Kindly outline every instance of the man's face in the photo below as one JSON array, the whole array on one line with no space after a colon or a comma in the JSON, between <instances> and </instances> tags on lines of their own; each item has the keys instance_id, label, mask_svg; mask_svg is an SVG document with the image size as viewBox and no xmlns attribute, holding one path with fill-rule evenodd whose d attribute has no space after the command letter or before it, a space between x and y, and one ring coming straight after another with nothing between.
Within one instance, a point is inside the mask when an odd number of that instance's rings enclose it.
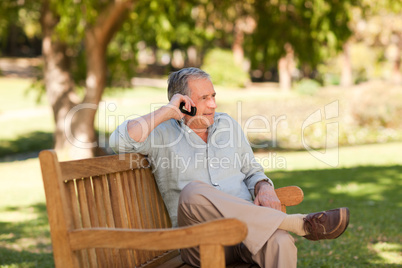
<instances>
[{"instance_id":1,"label":"man's face","mask_svg":"<svg viewBox=\"0 0 402 268\"><path fill-rule=\"evenodd\" d=\"M186 123L192 128L204 129L213 124L214 122L214 118L215 110L217 107L215 100L216 93L213 86L212 82L208 79L190 79L188 82L188 86L190 90L190 97L196 105L197 111L196 116L192 117L187 115L185 117Z\"/></svg>"}]
</instances>

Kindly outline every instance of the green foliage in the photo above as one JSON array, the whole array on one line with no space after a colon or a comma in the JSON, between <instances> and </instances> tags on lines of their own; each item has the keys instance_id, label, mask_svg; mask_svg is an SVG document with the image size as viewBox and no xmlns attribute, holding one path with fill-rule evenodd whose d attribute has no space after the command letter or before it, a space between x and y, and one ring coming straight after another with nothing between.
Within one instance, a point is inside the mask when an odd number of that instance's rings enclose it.
<instances>
[{"instance_id":1,"label":"green foliage","mask_svg":"<svg viewBox=\"0 0 402 268\"><path fill-rule=\"evenodd\" d=\"M72 0L65 0L61 1L55 0L50 0L51 7L59 16L59 21L56 27L57 39L68 44L73 48L80 45L85 35L85 29L94 25L100 13L114 2L110 0L102 1L90 0L86 0L84 4L80 1Z\"/></svg>"},{"instance_id":2,"label":"green foliage","mask_svg":"<svg viewBox=\"0 0 402 268\"><path fill-rule=\"evenodd\" d=\"M233 54L231 51L219 49L212 49L205 57L203 66L201 68L205 71L211 75L212 80L214 84L229 87L244 87L249 80L248 74L243 70L241 66L237 66L234 62Z\"/></svg>"},{"instance_id":3,"label":"green foliage","mask_svg":"<svg viewBox=\"0 0 402 268\"><path fill-rule=\"evenodd\" d=\"M350 60L352 68L352 76L356 84L367 81L371 79L379 79L386 78L383 71L385 66L381 51L377 48L368 46L362 42L355 43L350 43ZM317 69L319 73L323 74L323 78L324 85L339 85L342 70L344 62L343 55L339 55L336 57L328 60L318 65Z\"/></svg>"},{"instance_id":4,"label":"green foliage","mask_svg":"<svg viewBox=\"0 0 402 268\"><path fill-rule=\"evenodd\" d=\"M269 2L260 0L255 2L255 17L257 21L257 26L252 35L247 38L246 43L246 51L252 62L252 68L268 68L276 65L279 58L285 55L285 44L290 44L293 48L297 57L303 65L308 65L313 68L326 57L334 55L336 51L340 50L343 43L351 34L348 25L351 17L350 10L351 6L357 4L357 0L326 1L324 0L300 1L271 1Z\"/></svg>"},{"instance_id":5,"label":"green foliage","mask_svg":"<svg viewBox=\"0 0 402 268\"><path fill-rule=\"evenodd\" d=\"M193 16L194 10L196 6L193 2L183 1L161 0L157 1L153 0L139 1L130 15L129 22L131 25L131 35L136 37L136 42L143 41L150 47L158 47L159 49L168 50L175 48L180 48L184 49L192 45L199 47L203 46L204 40L206 40L206 31L202 27L196 26L196 20Z\"/></svg>"},{"instance_id":6,"label":"green foliage","mask_svg":"<svg viewBox=\"0 0 402 268\"><path fill-rule=\"evenodd\" d=\"M22 29L27 37L30 38L39 37L41 31L40 28L39 17L40 19L40 1L27 1L9 0L0 1L0 45L5 46L11 33L12 27L16 27Z\"/></svg>"}]
</instances>

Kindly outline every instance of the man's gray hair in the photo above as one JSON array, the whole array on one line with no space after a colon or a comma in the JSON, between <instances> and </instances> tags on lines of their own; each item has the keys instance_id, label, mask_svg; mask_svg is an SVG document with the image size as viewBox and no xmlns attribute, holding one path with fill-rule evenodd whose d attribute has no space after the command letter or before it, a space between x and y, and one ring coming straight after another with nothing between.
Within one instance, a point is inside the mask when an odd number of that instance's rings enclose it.
<instances>
[{"instance_id":1,"label":"man's gray hair","mask_svg":"<svg viewBox=\"0 0 402 268\"><path fill-rule=\"evenodd\" d=\"M190 68L185 68L175 72L171 73L168 78L168 100L170 101L173 96L174 95L178 93L184 95L189 95L188 81L192 79L210 79L210 75L198 68L192 67L188 67Z\"/></svg>"}]
</instances>

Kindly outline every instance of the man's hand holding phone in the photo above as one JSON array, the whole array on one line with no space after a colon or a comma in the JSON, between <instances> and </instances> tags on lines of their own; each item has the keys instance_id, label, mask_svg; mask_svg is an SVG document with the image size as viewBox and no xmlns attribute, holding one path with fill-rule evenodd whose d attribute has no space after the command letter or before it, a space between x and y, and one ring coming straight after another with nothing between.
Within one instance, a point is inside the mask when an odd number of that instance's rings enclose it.
<instances>
[{"instance_id":1,"label":"man's hand holding phone","mask_svg":"<svg viewBox=\"0 0 402 268\"><path fill-rule=\"evenodd\" d=\"M193 116L196 114L196 109L195 104L190 97L186 95L176 94L174 95L173 95L169 103L164 107L169 108L170 108L168 113L170 114L169 117L178 120L182 119L184 115L188 115Z\"/></svg>"},{"instance_id":2,"label":"man's hand holding phone","mask_svg":"<svg viewBox=\"0 0 402 268\"><path fill-rule=\"evenodd\" d=\"M191 110L189 111L184 108L185 104L185 102L181 102L180 105L180 107L179 108L182 113L192 116L195 116L197 111L196 107L195 106L191 106Z\"/></svg>"}]
</instances>

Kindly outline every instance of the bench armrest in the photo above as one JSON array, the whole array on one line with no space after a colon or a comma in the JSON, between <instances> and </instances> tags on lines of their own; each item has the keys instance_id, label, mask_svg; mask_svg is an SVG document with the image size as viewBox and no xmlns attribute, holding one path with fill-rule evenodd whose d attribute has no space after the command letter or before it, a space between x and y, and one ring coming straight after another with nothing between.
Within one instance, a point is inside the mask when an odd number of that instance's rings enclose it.
<instances>
[{"instance_id":1,"label":"bench armrest","mask_svg":"<svg viewBox=\"0 0 402 268\"><path fill-rule=\"evenodd\" d=\"M89 228L76 230L69 232L71 247L74 251L87 248L125 248L145 250L169 250L194 247L201 245L220 245L225 246L237 244L244 240L247 234L247 226L242 222L235 219L221 219L187 227L171 229L129 229L107 228Z\"/></svg>"},{"instance_id":2,"label":"bench armrest","mask_svg":"<svg viewBox=\"0 0 402 268\"><path fill-rule=\"evenodd\" d=\"M282 212L286 212L286 207L289 206L294 206L299 204L303 201L304 195L302 189L296 186L286 186L288 187L283 187L276 189L275 190L279 200L281 201Z\"/></svg>"}]
</instances>

